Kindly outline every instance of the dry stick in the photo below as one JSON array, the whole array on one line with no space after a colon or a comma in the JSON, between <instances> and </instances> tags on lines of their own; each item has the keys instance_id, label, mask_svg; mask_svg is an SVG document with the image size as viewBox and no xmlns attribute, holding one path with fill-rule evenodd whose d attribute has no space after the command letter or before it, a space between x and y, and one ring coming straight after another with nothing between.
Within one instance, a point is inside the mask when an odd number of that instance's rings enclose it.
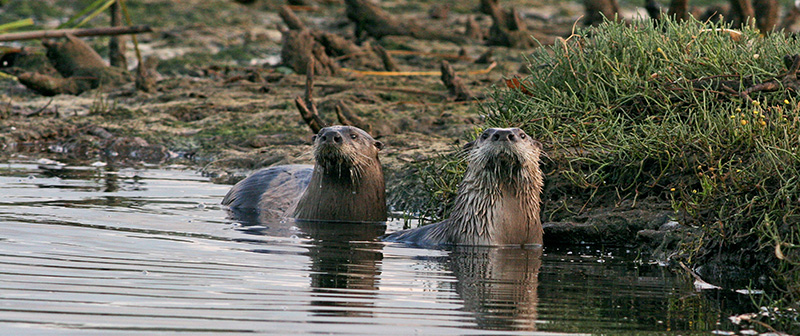
<instances>
[{"instance_id":1,"label":"dry stick","mask_svg":"<svg viewBox=\"0 0 800 336\"><path fill-rule=\"evenodd\" d=\"M316 84L316 86L331 88L342 90L355 89L361 91L377 91L400 92L404 93L426 95L445 98L447 97L444 94L427 90L408 88L397 87L375 86L351 85L341 84L324 84ZM253 83L252 85L261 85L263 84ZM293 86L299 86L302 84L296 84Z\"/></svg>"},{"instance_id":2,"label":"dry stick","mask_svg":"<svg viewBox=\"0 0 800 336\"><path fill-rule=\"evenodd\" d=\"M308 62L305 96L305 100L299 96L295 98L295 103L301 116L306 123L315 134L319 132L322 128L326 127L325 122L319 117L316 106L313 102L313 83L314 61L313 59Z\"/></svg>"},{"instance_id":3,"label":"dry stick","mask_svg":"<svg viewBox=\"0 0 800 336\"><path fill-rule=\"evenodd\" d=\"M60 38L65 37L70 34L77 37L88 36L101 36L144 33L153 31L149 25L136 25L138 26L116 27L86 28L78 29L65 29L49 30L25 32L4 34L0 35L0 42L9 41L17 41L48 38Z\"/></svg>"},{"instance_id":4,"label":"dry stick","mask_svg":"<svg viewBox=\"0 0 800 336\"><path fill-rule=\"evenodd\" d=\"M616 15L619 13L619 6L616 0L584 0L585 13L588 25L596 25L602 23L604 17L610 20L614 20Z\"/></svg>"},{"instance_id":5,"label":"dry stick","mask_svg":"<svg viewBox=\"0 0 800 336\"><path fill-rule=\"evenodd\" d=\"M761 34L766 34L775 30L779 23L780 7L777 0L753 0L753 4L756 24Z\"/></svg>"},{"instance_id":6,"label":"dry stick","mask_svg":"<svg viewBox=\"0 0 800 336\"><path fill-rule=\"evenodd\" d=\"M732 12L734 13L734 21L733 26L736 28L743 27L750 24L750 23L755 17L755 13L754 8L750 0L730 0Z\"/></svg>"},{"instance_id":7,"label":"dry stick","mask_svg":"<svg viewBox=\"0 0 800 336\"><path fill-rule=\"evenodd\" d=\"M464 101L472 99L473 95L461 80L456 74L454 70L447 61L442 61L440 65L441 69L441 79L451 94L454 96L456 101Z\"/></svg>"},{"instance_id":8,"label":"dry stick","mask_svg":"<svg viewBox=\"0 0 800 336\"><path fill-rule=\"evenodd\" d=\"M645 7L646 10L648 14L652 19L657 21L661 19L662 10L660 4L655 0L646 0Z\"/></svg>"},{"instance_id":9,"label":"dry stick","mask_svg":"<svg viewBox=\"0 0 800 336\"><path fill-rule=\"evenodd\" d=\"M484 33L480 26L471 14L466 21L465 35L470 39L477 41L483 41L484 37Z\"/></svg>"},{"instance_id":10,"label":"dry stick","mask_svg":"<svg viewBox=\"0 0 800 336\"><path fill-rule=\"evenodd\" d=\"M117 67L125 69L127 68L127 63L125 57L125 47L124 38L120 36L111 36L109 43L109 59L111 67ZM116 0L110 7L111 21L111 26L114 27L122 26L123 22L120 0Z\"/></svg>"},{"instance_id":11,"label":"dry stick","mask_svg":"<svg viewBox=\"0 0 800 336\"><path fill-rule=\"evenodd\" d=\"M290 30L302 30L306 28L304 23L297 17L289 6L284 5L279 8L279 15L286 24Z\"/></svg>"},{"instance_id":12,"label":"dry stick","mask_svg":"<svg viewBox=\"0 0 800 336\"><path fill-rule=\"evenodd\" d=\"M368 133L373 134L373 130L372 125L366 122L355 114L347 105L343 100L339 100L335 105L335 109L338 119L342 125L346 125L353 126L360 128L364 130Z\"/></svg>"},{"instance_id":13,"label":"dry stick","mask_svg":"<svg viewBox=\"0 0 800 336\"><path fill-rule=\"evenodd\" d=\"M435 57L447 59L458 60L470 60L472 59L468 56L453 54L433 53L420 51L402 50L387 50L387 53L391 55L417 55Z\"/></svg>"},{"instance_id":14,"label":"dry stick","mask_svg":"<svg viewBox=\"0 0 800 336\"><path fill-rule=\"evenodd\" d=\"M380 71L365 71L355 70L347 68L342 68L341 71L358 75L392 76L441 76L441 71L412 71L402 72ZM497 62L492 62L486 69L469 71L465 72L466 74L471 75L480 75L489 73L493 69L497 66Z\"/></svg>"},{"instance_id":15,"label":"dry stick","mask_svg":"<svg viewBox=\"0 0 800 336\"><path fill-rule=\"evenodd\" d=\"M150 91L153 89L151 84L152 80L147 78L148 74L144 64L138 44L137 36L133 35L132 40L133 43L138 66L137 65L136 81L135 85L137 89L144 91ZM126 6L124 2L126 0L118 0L120 6L124 15L127 24L131 25L132 21Z\"/></svg>"},{"instance_id":16,"label":"dry stick","mask_svg":"<svg viewBox=\"0 0 800 336\"><path fill-rule=\"evenodd\" d=\"M672 0L669 7L668 14L670 17L674 17L680 20L688 20L689 16L688 0Z\"/></svg>"},{"instance_id":17,"label":"dry stick","mask_svg":"<svg viewBox=\"0 0 800 336\"><path fill-rule=\"evenodd\" d=\"M750 96L751 93L764 91L767 92L776 91L785 88L796 91L800 91L800 82L797 77L797 73L800 68L800 54L792 56L784 56L784 63L789 64L787 72L782 79L774 79L770 81L754 85L738 94L749 101L754 101Z\"/></svg>"},{"instance_id":18,"label":"dry stick","mask_svg":"<svg viewBox=\"0 0 800 336\"><path fill-rule=\"evenodd\" d=\"M398 71L399 68L391 56L384 48L377 44L373 45L372 44L372 48L379 57L383 63L385 71Z\"/></svg>"}]
</instances>

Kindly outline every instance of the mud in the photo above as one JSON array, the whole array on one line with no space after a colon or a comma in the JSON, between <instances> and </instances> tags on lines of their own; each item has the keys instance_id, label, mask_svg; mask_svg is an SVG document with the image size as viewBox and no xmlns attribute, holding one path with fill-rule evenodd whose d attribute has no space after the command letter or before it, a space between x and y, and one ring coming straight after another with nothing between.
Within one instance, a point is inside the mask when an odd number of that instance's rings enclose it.
<instances>
[{"instance_id":1,"label":"mud","mask_svg":"<svg viewBox=\"0 0 800 336\"><path fill-rule=\"evenodd\" d=\"M292 101L305 93L305 77L291 64L281 64L284 23L278 13L282 2L258 1L248 6L232 1L186 1L146 0L128 4L135 24L150 24L155 32L137 36L142 56L149 60L148 71L154 80L148 93L137 89L135 82L89 90L80 94L43 97L11 79L0 79L0 160L44 157L61 161L87 163L100 161L131 165L177 162L192 164L219 183L234 183L256 169L275 164L311 163L311 134ZM388 51L398 71L431 73L402 76L361 75L350 70L367 71L376 69L348 59L357 55L340 55L333 60L344 69L314 77L314 100L325 123L337 124L337 107L387 145L380 155L390 185L408 176L410 165L426 161L471 140L475 128L482 127L483 113L481 105L493 88L506 86L504 79L524 72L526 48L491 46L474 36L488 36L494 20L478 10L479 1L452 4L444 14L428 15L436 1L382 1L382 8L399 20L411 22L427 31L451 33L466 38L453 40L390 35L363 41ZM617 218L606 214L621 211L614 207L574 216L560 216L545 225L549 243L598 242L612 244L628 244L640 230L656 230L666 222L667 209L622 211ZM504 10L513 8L527 31L545 45L568 35L584 10L580 2L540 1L501 1ZM344 1L321 1L311 7L293 7L297 16L307 27L355 40L353 23L347 19ZM44 1L36 11L44 22L64 21L79 9L71 0ZM437 72L446 60L472 98L451 95ZM0 69L12 76L44 66L30 58L22 58ZM46 49L38 42L13 44L40 59ZM105 57L109 38L86 38L86 42ZM11 3L0 12L1 21L12 20L20 5ZM137 64L131 39L127 40L128 71L134 72ZM106 25L108 18L101 16L91 24ZM481 73L494 62L491 72Z\"/></svg>"}]
</instances>

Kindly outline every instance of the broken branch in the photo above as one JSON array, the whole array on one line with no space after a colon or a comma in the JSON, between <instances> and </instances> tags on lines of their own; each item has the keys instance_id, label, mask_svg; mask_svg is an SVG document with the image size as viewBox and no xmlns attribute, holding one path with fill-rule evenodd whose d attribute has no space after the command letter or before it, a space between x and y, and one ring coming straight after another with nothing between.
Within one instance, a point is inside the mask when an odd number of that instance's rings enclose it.
<instances>
[{"instance_id":1,"label":"broken branch","mask_svg":"<svg viewBox=\"0 0 800 336\"><path fill-rule=\"evenodd\" d=\"M135 26L115 27L88 28L78 29L65 29L49 30L25 32L4 34L0 35L0 42L5 41L16 41L49 38L59 38L71 35L78 37L87 36L105 36L112 35L135 34L148 32L152 32L151 26L146 25L139 25Z\"/></svg>"}]
</instances>

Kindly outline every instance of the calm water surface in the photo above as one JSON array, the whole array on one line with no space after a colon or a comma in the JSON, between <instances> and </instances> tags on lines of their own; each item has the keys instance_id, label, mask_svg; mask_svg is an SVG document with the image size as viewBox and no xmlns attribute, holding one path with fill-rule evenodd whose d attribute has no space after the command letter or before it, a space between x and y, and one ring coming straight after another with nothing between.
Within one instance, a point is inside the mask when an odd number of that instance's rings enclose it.
<instances>
[{"instance_id":1,"label":"calm water surface","mask_svg":"<svg viewBox=\"0 0 800 336\"><path fill-rule=\"evenodd\" d=\"M562 248L463 248L451 250L426 250L374 242L387 227L373 224L287 223L260 225L236 222L218 204L230 186L213 184L193 171L167 168L143 170L84 167L45 168L33 163L6 163L0 170L0 335L172 334L337 334L360 335L507 334L707 334L724 315L715 312L715 302L692 291L689 279L672 274L630 251L584 247ZM402 224L391 222L387 229L396 231Z\"/></svg>"}]
</instances>

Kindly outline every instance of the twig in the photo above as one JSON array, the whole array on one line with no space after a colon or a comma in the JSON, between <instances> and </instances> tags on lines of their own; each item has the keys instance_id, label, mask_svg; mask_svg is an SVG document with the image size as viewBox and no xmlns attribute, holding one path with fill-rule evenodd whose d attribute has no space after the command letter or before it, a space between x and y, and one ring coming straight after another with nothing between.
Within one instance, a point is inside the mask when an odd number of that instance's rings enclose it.
<instances>
[{"instance_id":1,"label":"twig","mask_svg":"<svg viewBox=\"0 0 800 336\"><path fill-rule=\"evenodd\" d=\"M308 62L307 69L307 75L305 95L305 100L299 96L295 98L295 103L302 118L315 134L319 132L322 128L327 127L325 123L319 116L316 106L313 101L313 87L314 61L313 59Z\"/></svg>"},{"instance_id":2,"label":"twig","mask_svg":"<svg viewBox=\"0 0 800 336\"><path fill-rule=\"evenodd\" d=\"M37 110L29 114L25 115L25 117L28 117L35 116L41 113L42 112L52 103L53 99L52 97L44 106Z\"/></svg>"},{"instance_id":3,"label":"twig","mask_svg":"<svg viewBox=\"0 0 800 336\"><path fill-rule=\"evenodd\" d=\"M440 64L441 72L441 79L452 96L454 96L456 101L464 101L473 99L473 95L457 75L451 65L447 61L443 60Z\"/></svg>"},{"instance_id":4,"label":"twig","mask_svg":"<svg viewBox=\"0 0 800 336\"><path fill-rule=\"evenodd\" d=\"M115 27L87 28L77 29L62 29L12 33L4 34L0 35L0 42L9 41L17 41L48 38L61 38L71 34L77 37L88 36L101 36L144 33L153 31L149 25L135 25L137 26Z\"/></svg>"},{"instance_id":5,"label":"twig","mask_svg":"<svg viewBox=\"0 0 800 336\"><path fill-rule=\"evenodd\" d=\"M468 56L454 54L450 54L434 53L418 51L404 50L387 50L387 53L393 55L414 55L434 57L455 60L464 60L468 61L472 59Z\"/></svg>"},{"instance_id":6,"label":"twig","mask_svg":"<svg viewBox=\"0 0 800 336\"><path fill-rule=\"evenodd\" d=\"M800 91L800 82L797 77L797 72L800 67L800 54L786 57L787 64L790 59L791 61L791 65L789 65L787 73L780 79L776 78L767 82L754 85L739 93L740 96L750 101L754 100L750 96L751 93L756 92L770 92L780 90L781 88L785 88L796 91Z\"/></svg>"},{"instance_id":7,"label":"twig","mask_svg":"<svg viewBox=\"0 0 800 336\"><path fill-rule=\"evenodd\" d=\"M378 55L382 62L386 71L398 71L399 68L391 56L384 48L377 44L374 44L372 47L373 51Z\"/></svg>"},{"instance_id":8,"label":"twig","mask_svg":"<svg viewBox=\"0 0 800 336\"><path fill-rule=\"evenodd\" d=\"M285 5L280 7L279 11L279 15L286 24L290 30L302 30L306 28L304 23L295 15L290 6Z\"/></svg>"},{"instance_id":9,"label":"twig","mask_svg":"<svg viewBox=\"0 0 800 336\"><path fill-rule=\"evenodd\" d=\"M411 71L403 72L381 71L365 71L355 70L347 68L340 69L344 72L360 75L388 76L439 76L442 74L441 71ZM463 73L470 75L479 75L488 73L498 65L494 62L485 69L481 70L468 71Z\"/></svg>"}]
</instances>

